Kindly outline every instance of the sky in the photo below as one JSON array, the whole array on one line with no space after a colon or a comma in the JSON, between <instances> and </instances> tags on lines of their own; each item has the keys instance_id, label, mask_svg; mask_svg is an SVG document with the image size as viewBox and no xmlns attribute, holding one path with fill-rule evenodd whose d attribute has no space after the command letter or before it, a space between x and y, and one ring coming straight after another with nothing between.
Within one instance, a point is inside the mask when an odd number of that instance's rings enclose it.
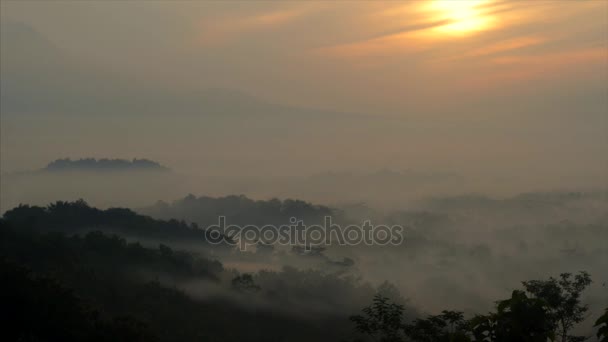
<instances>
[{"instance_id":1,"label":"sky","mask_svg":"<svg viewBox=\"0 0 608 342\"><path fill-rule=\"evenodd\" d=\"M608 1L457 1L293 1L198 2L162 1L109 2L95 1L5 1L1 2L2 46L2 123L1 172L14 172L35 168L59 157L148 157L185 172L243 176L299 175L348 170L364 172L386 168L454 172L470 177L505 180L520 187L604 186L608 184Z\"/></svg>"}]
</instances>

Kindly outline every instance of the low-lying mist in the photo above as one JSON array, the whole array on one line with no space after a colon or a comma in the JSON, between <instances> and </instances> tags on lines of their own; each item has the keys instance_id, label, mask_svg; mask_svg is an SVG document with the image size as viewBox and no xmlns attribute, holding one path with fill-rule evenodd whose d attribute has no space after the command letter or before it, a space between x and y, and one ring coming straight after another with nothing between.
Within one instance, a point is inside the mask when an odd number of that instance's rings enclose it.
<instances>
[{"instance_id":1,"label":"low-lying mist","mask_svg":"<svg viewBox=\"0 0 608 342\"><path fill-rule=\"evenodd\" d=\"M604 190L531 192L507 196L472 194L456 190L466 188L466 181L460 175L385 171L364 175L330 173L306 178L280 179L273 183L258 181L236 183L211 177L196 183L172 170L87 170L77 169L53 171L43 170L12 175L2 178L2 210L7 211L21 203L45 205L54 201L84 199L91 205L101 208L126 207L144 215L170 222L184 232L174 235L163 233L163 228L124 230L111 221L79 230L81 234L99 229L151 248L161 244L221 262L225 270L217 274L222 283L194 278L177 278L161 273L138 272L180 289L197 300L225 300L246 310L264 310L284 315L306 316L315 315L345 316L368 303L378 287L391 288L392 296L406 302L411 316L417 312L436 313L446 309L462 310L469 314L486 312L492 308L496 299L505 297L524 280L545 278L565 272L588 271L595 280L583 298L590 303L590 316L595 317L608 299L605 285L608 279L608 193ZM292 216L308 224L321 224L328 215L339 225L360 224L369 219L373 224L398 225L404 227L404 241L398 245L321 245L306 249L302 246L268 244L262 241L243 250L233 247L208 245L196 231L217 224L220 216L225 216L228 224L246 225L289 224ZM241 274L251 274L253 284L264 290L264 295L252 299L230 290L226 284ZM208 191L193 195L189 187ZM591 321L580 328L589 330Z\"/></svg>"}]
</instances>

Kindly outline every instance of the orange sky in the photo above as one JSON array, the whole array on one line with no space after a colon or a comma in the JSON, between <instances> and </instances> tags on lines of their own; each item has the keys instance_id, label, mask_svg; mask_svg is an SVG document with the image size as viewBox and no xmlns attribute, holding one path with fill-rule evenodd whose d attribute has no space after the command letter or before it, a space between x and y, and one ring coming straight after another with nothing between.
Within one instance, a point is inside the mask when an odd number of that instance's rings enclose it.
<instances>
[{"instance_id":1,"label":"orange sky","mask_svg":"<svg viewBox=\"0 0 608 342\"><path fill-rule=\"evenodd\" d=\"M127 4L76 4L69 2L42 3L33 1L3 4L3 19L29 22L63 48L102 64L127 68L137 76L181 86L237 88L274 101L346 111L378 111L396 113L412 108L421 109L426 105L416 101L431 93L447 97L454 90L483 92L484 96L514 91L532 81L543 87L553 87L552 73L577 74L593 65L601 70L607 57L608 2L599 0L583 1L556 1L448 0L444 1L282 2L155 2ZM360 82L371 87L359 87Z\"/></svg>"},{"instance_id":2,"label":"orange sky","mask_svg":"<svg viewBox=\"0 0 608 342\"><path fill-rule=\"evenodd\" d=\"M23 165L39 165L45 159L94 151L101 156L123 154L154 157L173 165L193 163L191 154L177 154L156 139L156 135L177 134L169 140L182 151L219 140L236 129L215 117L206 117L200 98L208 88L228 89L223 99L230 103L233 90L269 103L306 108L278 123L238 123L239 133L259 139L258 129L275 129L262 140L245 145L226 141L221 151L200 150L200 160L229 159L238 164L267 157L279 162L291 159L289 173L356 167L370 161L369 168L450 168L470 171L482 167L508 173L510 167L527 172L532 162L536 170L564 168L564 174L597 179L606 171L608 88L608 1L551 1L445 1L139 1L133 2L1 1L3 94L11 94L10 100L22 98L28 106L10 107L10 101L3 101L2 113L5 118L20 110L61 114L80 104L75 114L84 117L90 109L97 123L83 117L80 128L89 127L88 137L99 135L95 130L102 125L113 127L120 119L105 120L100 110L125 116L123 137L101 143L75 144L63 125L53 132L48 123L36 130L56 139L57 131L71 140L64 143L43 141L28 122L3 122L3 158L13 171ZM307 125L309 130L278 144L276 132ZM165 114L162 124L158 116L143 123L136 118L160 107ZM175 115L197 112L199 123L172 121ZM44 104L56 98L58 105L38 108L30 104L32 98ZM301 139L308 134L320 138L310 143ZM327 111L342 113L339 121ZM135 130L143 135L141 141L133 137ZM175 125L175 131L163 129L167 125ZM567 130L569 144L562 143ZM329 165L313 164L321 160Z\"/></svg>"}]
</instances>

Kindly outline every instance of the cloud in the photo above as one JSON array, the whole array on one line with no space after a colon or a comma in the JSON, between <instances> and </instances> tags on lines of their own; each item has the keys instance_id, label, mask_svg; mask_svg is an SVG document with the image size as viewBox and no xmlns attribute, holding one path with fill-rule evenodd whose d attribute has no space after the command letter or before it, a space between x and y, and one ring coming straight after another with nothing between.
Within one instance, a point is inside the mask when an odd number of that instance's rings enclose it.
<instances>
[{"instance_id":1,"label":"cloud","mask_svg":"<svg viewBox=\"0 0 608 342\"><path fill-rule=\"evenodd\" d=\"M527 47L534 46L541 44L547 40L541 37L529 36L525 36L523 37L518 37L511 39L509 39L495 43L475 49L461 56L462 57L477 57L490 55L517 50Z\"/></svg>"}]
</instances>

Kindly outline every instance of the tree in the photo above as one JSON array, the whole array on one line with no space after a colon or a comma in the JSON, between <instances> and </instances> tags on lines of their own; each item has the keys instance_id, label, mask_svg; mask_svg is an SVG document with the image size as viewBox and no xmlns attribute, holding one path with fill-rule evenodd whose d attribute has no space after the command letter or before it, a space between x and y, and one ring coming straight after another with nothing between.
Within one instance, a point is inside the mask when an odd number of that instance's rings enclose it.
<instances>
[{"instance_id":1,"label":"tree","mask_svg":"<svg viewBox=\"0 0 608 342\"><path fill-rule=\"evenodd\" d=\"M406 334L412 341L421 342L466 342L470 340L467 334L467 326L462 312L443 310L441 315L429 316L425 319L417 319L411 324L407 324L404 329Z\"/></svg>"},{"instance_id":2,"label":"tree","mask_svg":"<svg viewBox=\"0 0 608 342\"><path fill-rule=\"evenodd\" d=\"M395 303L390 303L389 299L379 294L374 296L372 305L363 309L363 315L359 315L351 316L350 319L355 323L357 331L372 337L380 342L399 342L404 341L403 325L402 320L403 306Z\"/></svg>"},{"instance_id":3,"label":"tree","mask_svg":"<svg viewBox=\"0 0 608 342\"><path fill-rule=\"evenodd\" d=\"M497 305L497 312L486 315L479 315L470 320L469 324L475 341L508 342L512 341L531 342L545 342L548 340L554 341L554 330L555 326L549 312L549 308L546 302L540 298L528 297L524 291L514 290L510 299L499 301Z\"/></svg>"},{"instance_id":4,"label":"tree","mask_svg":"<svg viewBox=\"0 0 608 342\"><path fill-rule=\"evenodd\" d=\"M523 282L525 289L537 298L544 300L547 304L549 309L549 313L554 321L562 342L569 342L584 341L586 338L582 336L574 336L569 334L574 325L581 322L585 319L585 314L588 310L588 306L581 303L580 297L583 290L592 283L589 273L583 271L573 277L571 273L562 273L558 279L552 277L547 280L535 280Z\"/></svg>"},{"instance_id":5,"label":"tree","mask_svg":"<svg viewBox=\"0 0 608 342\"><path fill-rule=\"evenodd\" d=\"M596 335L599 341L600 342L608 342L608 308L606 308L604 314L600 317L598 319L595 323L594 327L598 327L597 335Z\"/></svg>"},{"instance_id":6,"label":"tree","mask_svg":"<svg viewBox=\"0 0 608 342\"><path fill-rule=\"evenodd\" d=\"M357 331L367 335L381 342L399 342L404 341L429 342L467 342L471 340L467 337L465 321L462 312L448 311L443 311L441 315L429 316L425 319L416 319L410 324L403 324L403 305L390 302L388 298L378 293L374 298L372 305L363 309L363 315L357 315L350 318L356 325Z\"/></svg>"},{"instance_id":7,"label":"tree","mask_svg":"<svg viewBox=\"0 0 608 342\"><path fill-rule=\"evenodd\" d=\"M398 304L407 305L408 300L402 296L398 288L393 284L387 281L385 281L379 285L376 290L376 293ZM349 259L348 257L344 260Z\"/></svg>"}]
</instances>

